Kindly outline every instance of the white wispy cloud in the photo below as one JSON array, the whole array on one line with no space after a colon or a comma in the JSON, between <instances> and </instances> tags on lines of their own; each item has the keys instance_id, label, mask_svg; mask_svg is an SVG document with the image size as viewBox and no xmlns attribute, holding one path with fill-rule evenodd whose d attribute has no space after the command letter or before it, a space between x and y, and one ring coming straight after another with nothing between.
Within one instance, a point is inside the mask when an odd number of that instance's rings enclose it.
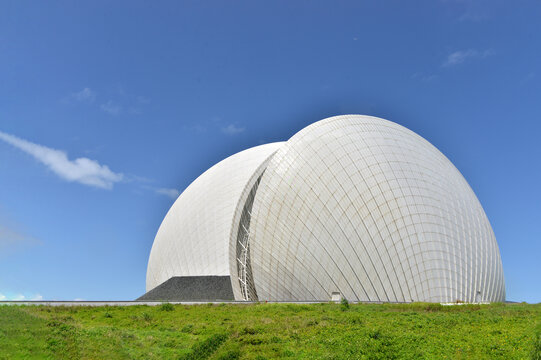
<instances>
[{"instance_id":1,"label":"white wispy cloud","mask_svg":"<svg viewBox=\"0 0 541 360\"><path fill-rule=\"evenodd\" d=\"M0 301L23 301L27 300L34 301L39 301L43 300L43 296L40 295L42 294L37 294L28 296L18 293L20 294L16 294L8 295L0 294Z\"/></svg>"},{"instance_id":2,"label":"white wispy cloud","mask_svg":"<svg viewBox=\"0 0 541 360\"><path fill-rule=\"evenodd\" d=\"M122 182L131 183L140 188L151 191L159 195L165 195L175 200L180 194L179 189L154 187L150 185L154 180L139 176L119 173L114 172L106 165L102 165L98 161L83 157L72 160L68 159L68 154L64 151L51 148L25 140L16 136L6 133L0 131L0 140L1 140L30 155L43 164L51 171L64 180L90 186L109 190L113 188L116 183ZM12 245L20 245L24 243L34 242L39 243L39 241L0 224L0 250L9 248Z\"/></svg>"},{"instance_id":3,"label":"white wispy cloud","mask_svg":"<svg viewBox=\"0 0 541 360\"><path fill-rule=\"evenodd\" d=\"M201 119L194 123L190 125L184 126L184 130L194 132L200 134L208 132L213 132L218 131L229 136L233 136L242 133L246 131L246 127L239 125L236 123L229 123L225 121L219 116L214 116L209 119Z\"/></svg>"},{"instance_id":4,"label":"white wispy cloud","mask_svg":"<svg viewBox=\"0 0 541 360\"><path fill-rule=\"evenodd\" d=\"M5 225L0 223L0 253L6 254L10 250L23 246L34 245L41 243L32 237L11 228Z\"/></svg>"},{"instance_id":5,"label":"white wispy cloud","mask_svg":"<svg viewBox=\"0 0 541 360\"><path fill-rule=\"evenodd\" d=\"M442 65L444 67L449 67L461 64L471 59L476 58L485 58L494 54L494 50L487 50L481 51L473 49L466 50L462 50L456 51L448 55Z\"/></svg>"},{"instance_id":6,"label":"white wispy cloud","mask_svg":"<svg viewBox=\"0 0 541 360\"><path fill-rule=\"evenodd\" d=\"M154 180L147 177L140 176L132 174L128 174L124 176L123 180L126 182L132 182L141 184L145 184L152 183Z\"/></svg>"},{"instance_id":7,"label":"white wispy cloud","mask_svg":"<svg viewBox=\"0 0 541 360\"><path fill-rule=\"evenodd\" d=\"M54 173L64 180L72 182L77 182L86 185L106 189L112 189L115 183L122 181L124 174L112 172L107 165L100 165L97 161L86 158L78 158L74 160L69 160L66 152L37 144L28 141L6 133L0 132L0 139L13 146L27 153L46 166Z\"/></svg>"},{"instance_id":8,"label":"white wispy cloud","mask_svg":"<svg viewBox=\"0 0 541 360\"><path fill-rule=\"evenodd\" d=\"M180 195L180 191L176 189L170 188L156 188L155 191L158 194L167 196L173 199L176 199Z\"/></svg>"},{"instance_id":9,"label":"white wispy cloud","mask_svg":"<svg viewBox=\"0 0 541 360\"><path fill-rule=\"evenodd\" d=\"M245 127L241 127L234 124L230 124L226 126L221 128L222 132L226 134L227 135L235 135L244 132L246 128Z\"/></svg>"},{"instance_id":10,"label":"white wispy cloud","mask_svg":"<svg viewBox=\"0 0 541 360\"><path fill-rule=\"evenodd\" d=\"M112 115L117 115L122 111L122 107L111 100L109 100L109 101L100 105L100 109L103 111Z\"/></svg>"},{"instance_id":11,"label":"white wispy cloud","mask_svg":"<svg viewBox=\"0 0 541 360\"><path fill-rule=\"evenodd\" d=\"M18 243L23 242L26 240L26 236L20 233L8 228L0 223L0 249L2 249Z\"/></svg>"},{"instance_id":12,"label":"white wispy cloud","mask_svg":"<svg viewBox=\"0 0 541 360\"><path fill-rule=\"evenodd\" d=\"M27 296L21 293L8 295L3 295L5 294L0 293L0 301L23 301L27 300L34 301L39 301L43 300L43 296L41 294L37 293L36 294Z\"/></svg>"},{"instance_id":13,"label":"white wispy cloud","mask_svg":"<svg viewBox=\"0 0 541 360\"><path fill-rule=\"evenodd\" d=\"M94 101L96 97L96 93L86 86L85 88L78 92L72 93L70 96L71 99L81 102L88 102L90 103Z\"/></svg>"},{"instance_id":14,"label":"white wispy cloud","mask_svg":"<svg viewBox=\"0 0 541 360\"><path fill-rule=\"evenodd\" d=\"M121 85L117 85L114 91L106 91L107 94L100 96L100 101L95 101L99 98L97 92L87 87L83 88L82 90L71 93L61 100L66 103L85 103L92 104L97 108L110 115L129 114L139 115L143 112L143 108L150 104L151 99L142 95L134 95L125 91Z\"/></svg>"}]
</instances>

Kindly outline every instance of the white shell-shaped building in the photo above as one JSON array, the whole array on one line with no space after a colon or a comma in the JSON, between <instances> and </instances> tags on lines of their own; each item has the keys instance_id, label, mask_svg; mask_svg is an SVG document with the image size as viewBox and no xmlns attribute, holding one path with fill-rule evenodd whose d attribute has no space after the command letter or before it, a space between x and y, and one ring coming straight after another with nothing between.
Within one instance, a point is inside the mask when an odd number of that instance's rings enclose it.
<instances>
[{"instance_id":1,"label":"white shell-shaped building","mask_svg":"<svg viewBox=\"0 0 541 360\"><path fill-rule=\"evenodd\" d=\"M425 139L398 124L374 117L355 115L346 115L324 119L303 129L286 142L259 146L236 154L215 165L197 179L180 195L161 225L152 248L147 275L147 293L141 299L166 300L212 300L327 301L337 294L353 301L409 302L414 301L443 302L493 302L505 300L505 285L499 250L493 231L481 205L467 182L449 160Z\"/></svg>"}]
</instances>

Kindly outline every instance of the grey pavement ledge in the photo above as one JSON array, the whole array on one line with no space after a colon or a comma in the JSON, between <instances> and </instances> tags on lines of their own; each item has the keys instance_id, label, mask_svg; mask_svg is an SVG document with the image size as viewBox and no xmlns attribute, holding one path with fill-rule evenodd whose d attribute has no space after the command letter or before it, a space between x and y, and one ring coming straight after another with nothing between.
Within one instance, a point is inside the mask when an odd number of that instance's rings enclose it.
<instances>
[{"instance_id":1,"label":"grey pavement ledge","mask_svg":"<svg viewBox=\"0 0 541 360\"><path fill-rule=\"evenodd\" d=\"M173 277L138 298L137 301L204 301L231 301L235 300L229 276L185 276L181 277Z\"/></svg>"}]
</instances>

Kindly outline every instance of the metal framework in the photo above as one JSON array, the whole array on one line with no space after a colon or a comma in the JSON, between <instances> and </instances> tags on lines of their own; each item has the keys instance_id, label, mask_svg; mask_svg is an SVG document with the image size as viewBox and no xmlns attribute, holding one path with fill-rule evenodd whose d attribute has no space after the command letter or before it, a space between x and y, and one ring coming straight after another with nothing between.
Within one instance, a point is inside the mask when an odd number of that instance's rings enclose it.
<instances>
[{"instance_id":1,"label":"metal framework","mask_svg":"<svg viewBox=\"0 0 541 360\"><path fill-rule=\"evenodd\" d=\"M261 180L262 174L256 181L251 190L244 205L242 212L238 230L237 239L236 256L238 264L238 277L243 299L249 301L257 301L257 294L252 275L252 271L250 259L250 246L249 231L251 216L252 216L251 212L258 186Z\"/></svg>"}]
</instances>

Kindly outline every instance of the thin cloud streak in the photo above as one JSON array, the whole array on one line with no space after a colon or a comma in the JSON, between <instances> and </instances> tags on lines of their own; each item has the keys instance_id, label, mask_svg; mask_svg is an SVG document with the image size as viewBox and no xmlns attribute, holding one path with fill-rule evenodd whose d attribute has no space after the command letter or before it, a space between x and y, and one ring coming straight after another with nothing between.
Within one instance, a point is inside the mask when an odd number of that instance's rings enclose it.
<instances>
[{"instance_id":1,"label":"thin cloud streak","mask_svg":"<svg viewBox=\"0 0 541 360\"><path fill-rule=\"evenodd\" d=\"M456 51L448 55L446 59L441 66L445 67L449 67L461 64L465 62L470 59L477 58L485 58L494 54L493 50L480 51L473 49L469 49L467 50L462 50Z\"/></svg>"},{"instance_id":2,"label":"thin cloud streak","mask_svg":"<svg viewBox=\"0 0 541 360\"><path fill-rule=\"evenodd\" d=\"M96 99L96 94L89 88L85 88L79 92L72 94L72 96L75 100L79 101L83 101L92 102Z\"/></svg>"},{"instance_id":3,"label":"thin cloud streak","mask_svg":"<svg viewBox=\"0 0 541 360\"><path fill-rule=\"evenodd\" d=\"M244 132L246 128L237 126L234 124L230 124L225 127L222 127L222 132L227 135L235 135Z\"/></svg>"},{"instance_id":4,"label":"thin cloud streak","mask_svg":"<svg viewBox=\"0 0 541 360\"><path fill-rule=\"evenodd\" d=\"M122 107L114 103L113 101L109 100L108 102L100 105L100 109L103 111L112 115L117 115L122 111Z\"/></svg>"},{"instance_id":5,"label":"thin cloud streak","mask_svg":"<svg viewBox=\"0 0 541 360\"><path fill-rule=\"evenodd\" d=\"M87 86L80 91L71 93L61 100L64 103L76 104L77 103L84 103L91 104L102 111L110 115L129 114L140 115L144 107L151 103L151 99L142 95L137 95L137 96L126 93L120 85L115 93L116 94L108 94L113 95L113 99L102 99L105 97L100 95L100 102L96 101L98 98L98 93Z\"/></svg>"},{"instance_id":6,"label":"thin cloud streak","mask_svg":"<svg viewBox=\"0 0 541 360\"><path fill-rule=\"evenodd\" d=\"M68 97L63 100L63 101L68 102L81 102L92 103L94 102L96 98L96 94L94 91L87 87L85 87L85 88L78 92L71 93Z\"/></svg>"},{"instance_id":7,"label":"thin cloud streak","mask_svg":"<svg viewBox=\"0 0 541 360\"><path fill-rule=\"evenodd\" d=\"M173 199L176 199L180 195L180 191L176 189L170 188L156 188L155 191L155 193L167 196Z\"/></svg>"},{"instance_id":8,"label":"thin cloud streak","mask_svg":"<svg viewBox=\"0 0 541 360\"><path fill-rule=\"evenodd\" d=\"M27 153L43 164L58 176L64 180L71 182L76 182L81 184L104 189L112 189L114 184L123 180L123 174L111 171L107 165L100 165L97 161L86 158L78 158L74 160L69 160L66 152L39 145L6 133L0 132L0 139L9 144Z\"/></svg>"},{"instance_id":9,"label":"thin cloud streak","mask_svg":"<svg viewBox=\"0 0 541 360\"><path fill-rule=\"evenodd\" d=\"M32 237L24 234L20 232L6 226L0 223L0 252L5 254L8 250L22 246L39 244L40 242Z\"/></svg>"}]
</instances>

